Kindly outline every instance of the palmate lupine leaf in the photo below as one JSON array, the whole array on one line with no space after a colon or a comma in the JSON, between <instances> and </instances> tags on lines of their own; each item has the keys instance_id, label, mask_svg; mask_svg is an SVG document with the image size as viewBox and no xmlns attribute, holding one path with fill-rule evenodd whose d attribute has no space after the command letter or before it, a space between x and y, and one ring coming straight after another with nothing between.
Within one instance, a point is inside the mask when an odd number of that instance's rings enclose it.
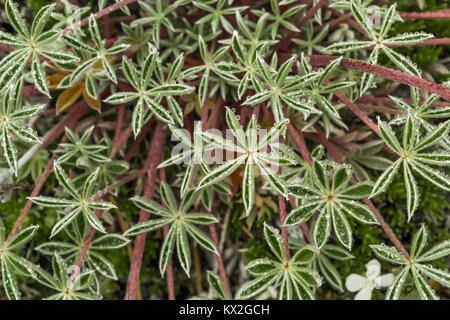
<instances>
[{"instance_id":1,"label":"palmate lupine leaf","mask_svg":"<svg viewBox=\"0 0 450 320\"><path fill-rule=\"evenodd\" d=\"M378 121L378 126L382 137L387 146L397 153L399 157L378 179L374 186L370 198L385 191L402 165L407 199L407 204L408 220L411 219L419 204L419 193L413 173L416 173L437 186L445 190L450 190L450 178L440 171L428 166L429 164L437 166L449 166L448 156L446 153L424 153L424 150L438 143L442 138L447 137L450 127L450 121L443 122L432 131L422 138L418 132L418 124L416 119L410 113L406 120L406 124L404 128L402 143L398 140L390 126L381 120Z\"/></svg>"},{"instance_id":2,"label":"palmate lupine leaf","mask_svg":"<svg viewBox=\"0 0 450 320\"><path fill-rule=\"evenodd\" d=\"M159 204L152 200L142 197L135 197L130 199L135 205L141 209L157 215L162 216L162 218L154 219L139 223L129 228L124 234L126 236L132 236L144 233L167 226L169 226L169 230L165 237L164 241L161 248L159 260L159 268L162 276L164 276L167 266L175 248L176 248L179 262L186 274L190 277L191 257L189 242L187 235L194 239L200 246L209 251L217 254L217 249L215 243L202 231L195 226L195 224L204 225L208 225L219 222L212 214L192 213L187 213L194 201L198 195L193 189L190 189L179 205L171 188L166 182L161 182L160 189L161 198L165 206Z\"/></svg>"},{"instance_id":3,"label":"palmate lupine leaf","mask_svg":"<svg viewBox=\"0 0 450 320\"><path fill-rule=\"evenodd\" d=\"M237 157L227 161L205 175L197 185L197 190L210 186L224 179L232 174L239 166L244 165L243 198L247 216L250 212L254 203L255 191L255 171L253 167L257 166L267 182L274 191L285 196L287 195L287 190L283 182L277 175L273 168L282 165L290 165L294 162L281 154L280 149L275 142L280 136L284 135L288 121L284 121L270 131L258 141L258 131L255 117L253 116L248 125L245 133L238 119L233 110L226 108L226 121L233 135L237 139L237 143L235 142L227 141L221 137L213 134L203 132L199 134L207 145L212 146L217 151L222 152L223 150L236 151ZM288 159L284 164L282 159Z\"/></svg>"},{"instance_id":4,"label":"palmate lupine leaf","mask_svg":"<svg viewBox=\"0 0 450 320\"><path fill-rule=\"evenodd\" d=\"M401 70L408 74L419 76L421 72L415 64L407 57L388 47L391 45L411 45L420 43L433 37L433 35L422 32L408 33L387 38L388 33L394 21L397 19L396 4L391 5L383 15L383 21L379 30L375 28L368 13L368 10L362 7L360 1L352 0L350 3L351 11L355 19L365 32L366 37L371 40L365 41L358 40L335 43L324 49L325 52L333 53L334 52L341 53L354 51L362 49L367 49L371 47L373 51L369 57L368 62L372 64L377 63L380 50ZM360 86L360 96L371 87L373 82L373 75L364 74Z\"/></svg>"},{"instance_id":5,"label":"palmate lupine leaf","mask_svg":"<svg viewBox=\"0 0 450 320\"><path fill-rule=\"evenodd\" d=\"M54 50L51 46L51 42L55 41L59 36L59 32L55 31L43 31L48 22L55 4L43 6L36 15L31 28L30 32L18 9L17 4L10 0L6 0L5 7L6 14L11 25L18 34L17 36L3 33L0 37L0 43L5 44L14 44L15 50L11 51L7 57L3 60L3 64L1 68L2 75L0 77L0 92L11 85L18 79L20 74L24 69L29 58L32 58L32 79L37 89L42 93L49 96L48 84L45 78L45 71L38 57L42 56L53 62L66 64L78 61L77 57L70 53L65 52L61 50Z\"/></svg>"},{"instance_id":6,"label":"palmate lupine leaf","mask_svg":"<svg viewBox=\"0 0 450 320\"><path fill-rule=\"evenodd\" d=\"M450 273L446 270L436 268L431 265L421 263L426 262L447 256L450 252L450 248L449 241L445 241L432 247L423 253L422 252L427 245L428 233L425 226L423 224L420 229L414 233L412 243L410 254L410 262L394 247L390 247L383 245L370 245L377 256L384 260L397 264L405 265L405 268L398 273L388 291L386 297L387 300L395 300L399 299L407 277L410 271L414 282L414 285L422 300L438 300L439 298L429 284L426 278L430 278L440 283L446 287L450 287Z\"/></svg>"},{"instance_id":7,"label":"palmate lupine leaf","mask_svg":"<svg viewBox=\"0 0 450 320\"><path fill-rule=\"evenodd\" d=\"M291 299L295 291L298 298L302 300L306 299L309 300L314 298L311 288L318 287L323 283L318 273L306 267L314 259L315 253L314 248L308 246L301 249L288 261L286 258L286 253L282 236L280 234L279 230L264 223L264 235L266 241L277 260L273 260L268 258L257 259L250 262L246 267L249 272L258 277L242 285L238 290L236 294L236 299L248 299L264 291L270 285L274 283L281 285L279 293L279 299Z\"/></svg>"},{"instance_id":8,"label":"palmate lupine leaf","mask_svg":"<svg viewBox=\"0 0 450 320\"><path fill-rule=\"evenodd\" d=\"M97 201L92 198L93 194L98 191L99 186L96 182L99 178L100 169L99 168L89 175L83 184L83 193L80 193L64 171L59 163L55 161L54 168L54 173L59 183L64 189L74 200L63 199L38 196L40 197L29 197L30 200L39 205L46 207L67 207L70 211L53 226L51 237L54 236L66 227L80 214L84 216L92 227L101 232L106 234L106 231L94 212L94 210L109 210L117 207L112 204L107 202Z\"/></svg>"},{"instance_id":9,"label":"palmate lupine leaf","mask_svg":"<svg viewBox=\"0 0 450 320\"><path fill-rule=\"evenodd\" d=\"M1 144L6 159L9 166L16 176L18 171L17 152L11 136L15 136L21 140L24 141L36 143L40 143L41 141L38 135L34 132L32 128L24 124L25 120L33 117L39 113L44 107L44 105L27 106L23 106L21 97L23 86L23 79L20 79L17 84L9 89L1 98L1 102L0 115L1 119L0 126L0 136Z\"/></svg>"},{"instance_id":10,"label":"palmate lupine leaf","mask_svg":"<svg viewBox=\"0 0 450 320\"><path fill-rule=\"evenodd\" d=\"M303 183L288 186L289 192L295 197L304 200L301 205L291 211L287 216L285 222L286 227L299 224L309 220L316 213L318 213L318 217L312 229L312 235L315 245L320 249L327 243L332 229L343 246L350 250L352 245L352 232L346 214L365 224L379 224L376 218L368 207L354 200L363 199L370 195L372 190L372 184L368 182L364 182L348 186L352 172L350 167L333 164L334 170L328 170L326 164L318 161L314 161L312 166L311 177L311 184L305 183L306 179L304 177Z\"/></svg>"}]
</instances>

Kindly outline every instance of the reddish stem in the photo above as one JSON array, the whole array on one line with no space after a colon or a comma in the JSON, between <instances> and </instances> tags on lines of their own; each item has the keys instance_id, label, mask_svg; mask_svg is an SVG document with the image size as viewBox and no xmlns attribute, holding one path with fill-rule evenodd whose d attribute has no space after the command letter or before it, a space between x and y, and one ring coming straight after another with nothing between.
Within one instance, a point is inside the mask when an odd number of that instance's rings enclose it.
<instances>
[{"instance_id":1,"label":"reddish stem","mask_svg":"<svg viewBox=\"0 0 450 320\"><path fill-rule=\"evenodd\" d=\"M427 91L435 93L448 100L450 100L450 89L446 88L439 84L414 76L406 74L402 72L377 65L373 65L368 63L356 60L343 58L340 64L342 67L376 75L380 77L423 89ZM314 66L325 66L337 58L332 56L312 55L310 57L310 63Z\"/></svg>"},{"instance_id":2,"label":"reddish stem","mask_svg":"<svg viewBox=\"0 0 450 320\"><path fill-rule=\"evenodd\" d=\"M124 0L120 2L119 2L107 7L100 11L93 15L95 19L99 19L125 6L133 3L137 1L138 0ZM62 32L63 35L68 33L89 23L89 17L86 17L80 21L65 28Z\"/></svg>"},{"instance_id":3,"label":"reddish stem","mask_svg":"<svg viewBox=\"0 0 450 320\"><path fill-rule=\"evenodd\" d=\"M282 195L278 195L278 200L280 211L280 219L282 227L281 228L284 246L285 251L286 261L287 263L290 259L290 253L288 241L287 227L284 224L286 217L286 206L285 199Z\"/></svg>"},{"instance_id":4,"label":"reddish stem","mask_svg":"<svg viewBox=\"0 0 450 320\"><path fill-rule=\"evenodd\" d=\"M416 13L418 12L408 12L400 13L400 16L404 19L449 19L450 17L450 9L443 9L443 10L424 12Z\"/></svg>"},{"instance_id":5,"label":"reddish stem","mask_svg":"<svg viewBox=\"0 0 450 320\"><path fill-rule=\"evenodd\" d=\"M166 137L166 131L162 123L158 122L155 130L145 166L147 173L147 177L144 192L145 197L150 199L152 196L154 191L155 181L157 173L157 167L163 153ZM142 258L145 245L146 234L144 233L136 237L129 277L127 286L125 300L136 300L136 293L142 261ZM139 222L147 221L149 218L149 213L141 209L140 214Z\"/></svg>"}]
</instances>

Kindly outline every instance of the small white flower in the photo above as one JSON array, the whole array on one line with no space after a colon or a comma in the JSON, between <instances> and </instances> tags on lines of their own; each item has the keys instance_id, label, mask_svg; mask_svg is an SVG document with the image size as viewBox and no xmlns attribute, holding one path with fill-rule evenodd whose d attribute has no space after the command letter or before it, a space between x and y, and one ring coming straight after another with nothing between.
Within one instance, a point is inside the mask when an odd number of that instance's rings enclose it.
<instances>
[{"instance_id":1,"label":"small white flower","mask_svg":"<svg viewBox=\"0 0 450 320\"><path fill-rule=\"evenodd\" d=\"M372 291L374 288L379 289L389 287L393 281L394 277L392 273L389 273L384 275L380 275L381 267L380 263L375 259L373 259L366 264L366 277L356 274L351 274L347 277L345 285L348 291L353 292L359 292L355 295L354 300L371 300Z\"/></svg>"}]
</instances>

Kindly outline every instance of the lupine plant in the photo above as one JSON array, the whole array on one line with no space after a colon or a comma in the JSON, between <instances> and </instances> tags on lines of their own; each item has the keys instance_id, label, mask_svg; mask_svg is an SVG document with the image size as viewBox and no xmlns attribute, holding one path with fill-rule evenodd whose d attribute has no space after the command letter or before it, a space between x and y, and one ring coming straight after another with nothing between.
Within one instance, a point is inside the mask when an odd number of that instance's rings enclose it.
<instances>
[{"instance_id":1,"label":"lupine plant","mask_svg":"<svg viewBox=\"0 0 450 320\"><path fill-rule=\"evenodd\" d=\"M188 299L360 299L437 299L450 297L448 216L450 179L445 172L450 163L450 107L448 5L425 4L424 11L406 1L392 1L346 0L283 1L183 0L48 1L2 0L0 34L0 194L3 202L0 207L0 299Z\"/></svg>"}]
</instances>

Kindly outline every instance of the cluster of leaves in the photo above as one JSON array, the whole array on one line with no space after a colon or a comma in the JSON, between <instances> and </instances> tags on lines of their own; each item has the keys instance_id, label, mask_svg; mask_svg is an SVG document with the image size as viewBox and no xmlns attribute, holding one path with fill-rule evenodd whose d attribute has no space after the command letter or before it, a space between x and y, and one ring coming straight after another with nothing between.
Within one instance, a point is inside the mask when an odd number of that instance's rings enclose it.
<instances>
[{"instance_id":1,"label":"cluster of leaves","mask_svg":"<svg viewBox=\"0 0 450 320\"><path fill-rule=\"evenodd\" d=\"M223 254L219 242L201 229L208 225L211 231L223 219L214 212L216 208L229 206L247 221L275 210L256 224L270 250L258 243L264 256L251 259L245 269L254 279L231 284L235 299L247 299L264 293L271 287L280 299L314 300L324 282L340 292L344 289L338 263L354 260L355 228L378 230L384 222L368 198L385 195L402 169L405 198L403 209L410 223L423 208L417 180L422 178L447 193L450 188L450 177L435 168L449 166L450 106L434 107L440 96L410 87L411 104L391 94L391 99L402 112L388 123L378 117L379 140L362 142L362 138L339 148L348 163L340 164L328 159L322 146L313 148L310 164L299 156L288 137L288 131L300 129L314 142L322 129L325 137L338 143L341 132L364 138L368 137L351 122L344 106L334 99L335 94L344 94L356 103L359 97L372 93L376 79L373 73L358 74L340 69L343 57L357 58L368 56L367 62L375 65L384 59L408 76L421 77L421 70L409 57L401 54L395 46L413 46L434 37L426 32L392 34L403 21L395 4L374 11L383 15L381 24L374 23L370 1L330 1L330 6L345 13L350 12L362 31L361 40L325 41L331 25L323 25L328 17L321 8L305 25L305 38L293 39L296 54L287 54L276 49L290 41L290 34L303 32L297 27L305 17L305 7L288 0L243 6L227 0L185 1L141 0L134 5L140 17L122 28L117 38L111 38L111 23L104 21L105 37L94 12L85 19L87 23L73 26L73 18L89 14L89 6L69 10L69 3L58 13L55 4L41 6L29 27L13 0L6 0L4 9L11 28L0 32L0 43L7 52L0 63L0 135L8 176L5 180L25 180L30 172L34 183L39 179L49 154L39 151L42 140L32 127L46 104L23 105L22 97L27 89L36 89L41 102L54 101L56 113L87 106L96 111L83 130L65 128L66 142L60 144L49 164L57 181L47 183L47 189L27 199L38 208L52 208L55 221L48 238L59 237L39 244L34 250L51 258L52 275L36 260L18 253L18 249L31 240L39 226L21 227L22 216L8 237L0 218L0 257L2 286L9 299L21 299L19 278L28 278L55 292L48 299L99 299L105 279L120 280L114 265L103 251L119 249L129 245L131 237L149 233L163 237L159 250L159 272L164 278L175 250L181 267L189 278L193 263L198 264L198 246L214 258ZM149 147L140 140L153 120L163 124L185 147L182 152L163 159L146 159L139 154L133 164L139 169L148 169L149 160L155 162L161 171L167 168L170 184L161 179L155 200L141 195L140 180L132 190L114 188L114 183L131 168L129 161L114 160L118 152L116 143L122 139L121 131L109 138L110 120L128 125L137 143L131 148ZM450 240L441 241L423 253L429 236L423 225L413 236L410 253L381 243L371 243L370 249L387 262L404 266L397 274L386 295L386 299L400 299L411 270L414 288L423 300L439 298L427 282L430 278L445 287L450 287L450 273L427 263L449 256ZM133 207L157 217L127 227L116 205L107 194L128 199ZM226 278L208 270L207 282L217 298L231 299ZM340 53L324 69L316 68L307 56L313 53ZM191 129L192 139L184 134L183 127L196 116L188 113L194 108L201 110L202 122ZM222 118L233 139L205 129L215 124L219 130ZM226 152L230 156L216 165L208 162L207 155L212 153L216 156ZM19 160L16 148L23 140L31 144ZM114 233L115 219L108 213L116 210L122 234ZM45 133L50 132L48 123L35 126ZM103 0L95 7L100 11L111 3ZM285 199L291 199L291 210L286 214ZM131 14L130 7L121 6L123 14ZM271 198L278 198L279 205L268 205ZM299 224L303 226L303 241L298 236ZM189 158L185 169L180 163ZM235 105L242 116L235 115ZM269 129L260 135L261 127ZM322 30L315 36L316 26ZM251 116L244 111L251 107ZM197 251L192 259L191 248Z\"/></svg>"}]
</instances>

